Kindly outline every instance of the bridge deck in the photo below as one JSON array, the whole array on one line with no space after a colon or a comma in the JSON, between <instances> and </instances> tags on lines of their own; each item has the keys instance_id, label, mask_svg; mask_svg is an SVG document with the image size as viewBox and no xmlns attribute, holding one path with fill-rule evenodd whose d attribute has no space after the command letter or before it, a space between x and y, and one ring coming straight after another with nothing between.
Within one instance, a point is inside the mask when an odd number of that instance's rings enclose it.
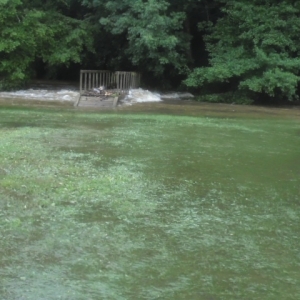
<instances>
[{"instance_id":1,"label":"bridge deck","mask_svg":"<svg viewBox=\"0 0 300 300\"><path fill-rule=\"evenodd\" d=\"M84 96L80 96L78 100L74 105L78 107L95 108L113 108L117 106L119 98L119 96L106 96L102 95L98 96L88 96L82 95Z\"/></svg>"}]
</instances>

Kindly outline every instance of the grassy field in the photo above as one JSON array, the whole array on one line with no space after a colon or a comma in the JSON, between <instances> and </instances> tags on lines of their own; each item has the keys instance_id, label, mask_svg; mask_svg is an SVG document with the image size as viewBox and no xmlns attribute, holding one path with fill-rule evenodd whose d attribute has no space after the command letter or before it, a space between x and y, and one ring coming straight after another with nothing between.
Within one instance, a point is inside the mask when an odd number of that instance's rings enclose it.
<instances>
[{"instance_id":1,"label":"grassy field","mask_svg":"<svg viewBox=\"0 0 300 300\"><path fill-rule=\"evenodd\" d=\"M1 107L0 112L0 299L7 300L139 299L264 300L300 300L300 119L277 116L251 115L235 116L222 112L215 117L182 114L141 112L91 113L66 109L50 110Z\"/></svg>"}]
</instances>

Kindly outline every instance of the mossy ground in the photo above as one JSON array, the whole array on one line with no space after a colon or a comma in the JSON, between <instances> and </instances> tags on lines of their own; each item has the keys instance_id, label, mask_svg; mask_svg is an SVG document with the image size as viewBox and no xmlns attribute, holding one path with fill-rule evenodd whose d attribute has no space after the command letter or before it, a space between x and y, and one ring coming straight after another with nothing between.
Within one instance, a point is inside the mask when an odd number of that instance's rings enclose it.
<instances>
[{"instance_id":1,"label":"mossy ground","mask_svg":"<svg viewBox=\"0 0 300 300\"><path fill-rule=\"evenodd\" d=\"M210 300L227 299L292 300L300 298L300 258L299 254L300 236L300 123L296 118L267 117L233 117L227 114L216 117L167 115L150 113L89 113L63 109L56 110L1 108L0 116L0 299L16 299L199 299Z\"/></svg>"}]
</instances>

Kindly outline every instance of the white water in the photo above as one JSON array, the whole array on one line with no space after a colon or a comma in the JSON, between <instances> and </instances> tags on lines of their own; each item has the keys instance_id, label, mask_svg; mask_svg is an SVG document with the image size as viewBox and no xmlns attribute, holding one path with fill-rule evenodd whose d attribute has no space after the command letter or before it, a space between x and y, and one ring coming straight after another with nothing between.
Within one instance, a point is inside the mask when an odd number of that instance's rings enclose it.
<instances>
[{"instance_id":1,"label":"white water","mask_svg":"<svg viewBox=\"0 0 300 300\"><path fill-rule=\"evenodd\" d=\"M22 90L11 92L2 92L0 93L0 97L7 97L12 98L37 100L54 101L75 101L76 97L78 97L80 92L69 90L64 89L60 90L33 89L29 89L27 90Z\"/></svg>"},{"instance_id":2,"label":"white water","mask_svg":"<svg viewBox=\"0 0 300 300\"><path fill-rule=\"evenodd\" d=\"M192 94L188 93L181 92L177 93L171 92L162 94L157 92L153 92L139 88L140 89L131 89L128 94L122 102L125 104L129 104L145 102L157 102L169 99L172 100L178 100L189 99L194 97Z\"/></svg>"},{"instance_id":3,"label":"white water","mask_svg":"<svg viewBox=\"0 0 300 300\"><path fill-rule=\"evenodd\" d=\"M125 96L124 102L134 103L145 102L157 102L162 101L159 93L150 92L149 90L145 90L140 88L138 89L131 89L126 97Z\"/></svg>"},{"instance_id":4,"label":"white water","mask_svg":"<svg viewBox=\"0 0 300 300\"><path fill-rule=\"evenodd\" d=\"M28 100L34 100L57 101L66 101L75 102L79 96L79 92L74 90L64 89L59 90L51 89L29 89L27 90L22 90L11 92L0 92L0 97L13 98ZM150 102L157 102L169 99L174 100L178 100L187 99L195 97L189 93L177 93L171 92L162 94L157 92L153 92L139 88L130 90L129 93L121 102L125 105L130 105L135 103Z\"/></svg>"}]
</instances>

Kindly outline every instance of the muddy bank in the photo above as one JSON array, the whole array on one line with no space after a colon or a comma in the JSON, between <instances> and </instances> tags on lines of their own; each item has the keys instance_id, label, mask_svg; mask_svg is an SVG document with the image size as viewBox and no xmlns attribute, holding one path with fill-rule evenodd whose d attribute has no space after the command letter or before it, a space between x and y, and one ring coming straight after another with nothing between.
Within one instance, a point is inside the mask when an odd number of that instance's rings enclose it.
<instances>
[{"instance_id":1,"label":"muddy bank","mask_svg":"<svg viewBox=\"0 0 300 300\"><path fill-rule=\"evenodd\" d=\"M152 102L136 103L130 106L124 105L120 105L113 111L125 113L149 113L168 114L192 116L223 117L250 117L248 118L275 117L298 118L300 119L300 107L298 106L275 107L265 106L218 104L214 103L198 102L191 100L164 100L160 102ZM45 101L45 99L26 99L6 97L0 97L0 108L8 106L33 107L59 107L77 110L81 110L84 108L74 108L74 101L67 101L59 100Z\"/></svg>"}]
</instances>

